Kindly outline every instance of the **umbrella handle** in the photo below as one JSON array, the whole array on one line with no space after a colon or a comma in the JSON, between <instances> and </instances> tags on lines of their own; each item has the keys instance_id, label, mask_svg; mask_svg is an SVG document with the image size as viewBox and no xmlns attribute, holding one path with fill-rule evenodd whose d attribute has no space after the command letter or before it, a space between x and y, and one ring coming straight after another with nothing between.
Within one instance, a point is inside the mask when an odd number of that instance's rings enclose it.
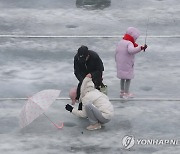
<instances>
[{"instance_id":1,"label":"umbrella handle","mask_svg":"<svg viewBox=\"0 0 180 154\"><path fill-rule=\"evenodd\" d=\"M44 113L43 113L48 120L57 128L59 129L63 128L64 124L63 121L60 126L56 124Z\"/></svg>"},{"instance_id":2,"label":"umbrella handle","mask_svg":"<svg viewBox=\"0 0 180 154\"><path fill-rule=\"evenodd\" d=\"M64 127L64 123L62 121L60 126L54 123L53 123L56 128L61 129Z\"/></svg>"}]
</instances>

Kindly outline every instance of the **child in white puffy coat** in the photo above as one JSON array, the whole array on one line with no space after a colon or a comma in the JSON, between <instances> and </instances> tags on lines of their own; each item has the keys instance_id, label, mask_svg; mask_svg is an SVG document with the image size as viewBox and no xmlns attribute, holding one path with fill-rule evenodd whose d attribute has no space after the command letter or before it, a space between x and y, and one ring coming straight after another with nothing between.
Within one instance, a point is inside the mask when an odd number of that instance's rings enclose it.
<instances>
[{"instance_id":1,"label":"child in white puffy coat","mask_svg":"<svg viewBox=\"0 0 180 154\"><path fill-rule=\"evenodd\" d=\"M67 104L65 108L69 111L73 113L75 115L79 117L83 117L86 118L86 116L89 120L90 124L87 128L89 130L101 129L101 124L105 124L105 123L109 122L114 114L114 111L112 103L110 102L108 97L97 89L95 89L94 84L92 81L91 75L89 73L84 79L82 84L81 87L81 91L80 100L82 103L82 110L79 110L72 107L71 105Z\"/></svg>"}]
</instances>

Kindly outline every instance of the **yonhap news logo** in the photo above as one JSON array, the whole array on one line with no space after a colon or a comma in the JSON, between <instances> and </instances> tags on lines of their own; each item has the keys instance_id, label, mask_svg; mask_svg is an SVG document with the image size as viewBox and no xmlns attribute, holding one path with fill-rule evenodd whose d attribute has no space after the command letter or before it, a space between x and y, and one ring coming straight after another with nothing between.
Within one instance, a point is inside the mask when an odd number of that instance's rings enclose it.
<instances>
[{"instance_id":1,"label":"yonhap news logo","mask_svg":"<svg viewBox=\"0 0 180 154\"><path fill-rule=\"evenodd\" d=\"M134 136L129 135L131 136L125 135L127 136L124 136L122 140L122 144L125 149L129 149L134 146L135 142L135 140Z\"/></svg>"},{"instance_id":2,"label":"yonhap news logo","mask_svg":"<svg viewBox=\"0 0 180 154\"><path fill-rule=\"evenodd\" d=\"M160 146L165 145L172 145L174 146L179 144L180 142L179 140L175 139L134 139L136 138L132 135L127 135L122 138L122 142L123 148L128 150L134 146L137 145L147 146L150 145Z\"/></svg>"}]
</instances>

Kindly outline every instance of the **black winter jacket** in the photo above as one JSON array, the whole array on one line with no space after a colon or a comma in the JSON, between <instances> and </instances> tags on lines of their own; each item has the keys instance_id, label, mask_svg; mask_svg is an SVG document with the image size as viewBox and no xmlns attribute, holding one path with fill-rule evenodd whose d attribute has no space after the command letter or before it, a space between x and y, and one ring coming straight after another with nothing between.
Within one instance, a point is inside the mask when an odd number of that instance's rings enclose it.
<instances>
[{"instance_id":1,"label":"black winter jacket","mask_svg":"<svg viewBox=\"0 0 180 154\"><path fill-rule=\"evenodd\" d=\"M83 64L78 61L78 55L76 54L74 58L74 73L77 78L80 82L82 82L86 75L90 73L92 76L92 80L93 78L95 79L100 77L102 81L102 73L104 70L103 62L102 61L97 53L93 51L89 50L89 57L87 61Z\"/></svg>"}]
</instances>

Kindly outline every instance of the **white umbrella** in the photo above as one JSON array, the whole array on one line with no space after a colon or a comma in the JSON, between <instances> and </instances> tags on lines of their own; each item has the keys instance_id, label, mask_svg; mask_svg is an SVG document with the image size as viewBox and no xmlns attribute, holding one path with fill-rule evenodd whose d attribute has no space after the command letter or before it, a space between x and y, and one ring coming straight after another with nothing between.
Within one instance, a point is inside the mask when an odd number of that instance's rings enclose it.
<instances>
[{"instance_id":1,"label":"white umbrella","mask_svg":"<svg viewBox=\"0 0 180 154\"><path fill-rule=\"evenodd\" d=\"M20 127L22 128L28 125L34 120L42 114L44 114L53 125L58 128L62 128L63 126L63 122L60 127L56 124L46 116L44 112L49 108L49 107L56 99L59 95L61 91L59 90L50 89L48 90L44 90L39 92L28 98L27 102L26 103L23 107L20 114L20 119L19 124L20 122Z\"/></svg>"}]
</instances>

